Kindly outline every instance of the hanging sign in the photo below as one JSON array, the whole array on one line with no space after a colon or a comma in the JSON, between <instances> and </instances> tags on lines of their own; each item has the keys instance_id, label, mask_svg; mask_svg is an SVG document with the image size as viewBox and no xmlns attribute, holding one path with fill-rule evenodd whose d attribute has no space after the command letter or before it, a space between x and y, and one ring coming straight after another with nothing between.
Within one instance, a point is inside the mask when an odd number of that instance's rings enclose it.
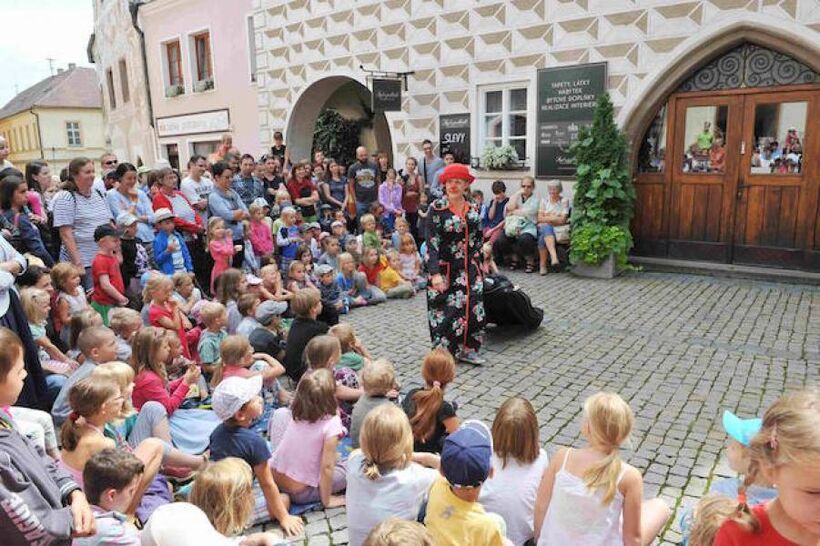
<instances>
[{"instance_id":1,"label":"hanging sign","mask_svg":"<svg viewBox=\"0 0 820 546\"><path fill-rule=\"evenodd\" d=\"M607 64L604 62L538 70L537 80L538 90L536 177L575 177L575 161L569 155L569 147L576 141L579 128L591 124L598 97L605 92Z\"/></svg>"},{"instance_id":2,"label":"hanging sign","mask_svg":"<svg viewBox=\"0 0 820 546\"><path fill-rule=\"evenodd\" d=\"M453 153L456 162L469 165L471 156L470 149L470 142L471 122L469 113L439 115L440 151L441 155L448 151Z\"/></svg>"},{"instance_id":3,"label":"hanging sign","mask_svg":"<svg viewBox=\"0 0 820 546\"><path fill-rule=\"evenodd\" d=\"M401 91L402 80L396 79L378 79L374 78L372 81L372 110L375 112L400 111L402 102Z\"/></svg>"}]
</instances>

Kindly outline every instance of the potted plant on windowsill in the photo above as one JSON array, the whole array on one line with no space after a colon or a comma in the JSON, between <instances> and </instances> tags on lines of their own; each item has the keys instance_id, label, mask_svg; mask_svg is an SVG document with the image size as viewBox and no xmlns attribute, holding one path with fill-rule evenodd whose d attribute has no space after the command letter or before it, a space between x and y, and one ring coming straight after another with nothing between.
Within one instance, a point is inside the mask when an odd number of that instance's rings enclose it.
<instances>
[{"instance_id":1,"label":"potted plant on windowsill","mask_svg":"<svg viewBox=\"0 0 820 546\"><path fill-rule=\"evenodd\" d=\"M627 145L623 135L615 124L613 106L607 93L598 98L592 126L579 129L578 139L569 151L577 165L572 218L572 236L570 246L570 260L574 265L573 272L578 275L597 278L612 278L628 267L627 258L633 242L629 227L633 212L635 196L627 160Z\"/></svg>"},{"instance_id":2,"label":"potted plant on windowsill","mask_svg":"<svg viewBox=\"0 0 820 546\"><path fill-rule=\"evenodd\" d=\"M194 92L198 93L214 89L214 82L212 78L207 78L202 80L198 81L194 84Z\"/></svg>"},{"instance_id":3,"label":"potted plant on windowsill","mask_svg":"<svg viewBox=\"0 0 820 546\"><path fill-rule=\"evenodd\" d=\"M485 148L481 156L480 164L483 169L490 170L511 170L519 167L519 157L514 147L510 145L496 146L491 145Z\"/></svg>"},{"instance_id":4,"label":"potted plant on windowsill","mask_svg":"<svg viewBox=\"0 0 820 546\"><path fill-rule=\"evenodd\" d=\"M168 98L172 98L181 95L185 93L185 89L183 85L179 84L175 84L165 87L165 96Z\"/></svg>"}]
</instances>

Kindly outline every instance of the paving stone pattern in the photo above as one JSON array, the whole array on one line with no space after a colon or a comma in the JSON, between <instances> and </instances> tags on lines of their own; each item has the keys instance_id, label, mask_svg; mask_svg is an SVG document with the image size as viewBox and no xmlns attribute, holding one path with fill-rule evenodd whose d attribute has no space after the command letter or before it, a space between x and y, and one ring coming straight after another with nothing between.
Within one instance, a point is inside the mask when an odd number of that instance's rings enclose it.
<instances>
[{"instance_id":1,"label":"paving stone pattern","mask_svg":"<svg viewBox=\"0 0 820 546\"><path fill-rule=\"evenodd\" d=\"M513 272L510 276L546 311L543 326L527 336L503 331L489 331L483 353L489 362L481 367L459 365L456 380L445 396L459 402L459 417L481 419L490 424L499 405L510 396L524 396L532 402L538 414L542 443L551 455L559 445L581 446L580 428L582 404L585 397L603 388L621 393L637 415L631 443L622 454L644 474L645 497L660 495L676 513L657 543L665 545L680 543L679 515L684 507L694 504L715 477L732 475L725 461L725 437L719 417L725 408L747 417L759 414L784 391L818 383L820 364L820 289L816 287L660 273L633 273L612 281L579 279L569 274L555 274L544 277ZM373 355L390 359L396 366L403 392L420 383L420 361L430 345L423 297L354 311L347 317ZM299 544L346 544L346 519L343 508L307 514L305 535L294 541Z\"/></svg>"}]
</instances>

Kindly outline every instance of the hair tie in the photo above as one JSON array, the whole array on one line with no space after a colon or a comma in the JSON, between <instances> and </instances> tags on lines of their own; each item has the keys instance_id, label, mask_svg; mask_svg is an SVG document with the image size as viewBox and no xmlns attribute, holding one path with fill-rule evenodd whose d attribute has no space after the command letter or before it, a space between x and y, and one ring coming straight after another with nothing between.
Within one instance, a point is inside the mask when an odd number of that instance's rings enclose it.
<instances>
[{"instance_id":1,"label":"hair tie","mask_svg":"<svg viewBox=\"0 0 820 546\"><path fill-rule=\"evenodd\" d=\"M433 381L432 384L433 387L436 387L441 388L441 383L438 381Z\"/></svg>"},{"instance_id":2,"label":"hair tie","mask_svg":"<svg viewBox=\"0 0 820 546\"><path fill-rule=\"evenodd\" d=\"M739 506L744 507L747 505L747 496L744 488L740 488L738 492L738 494L737 498Z\"/></svg>"},{"instance_id":3,"label":"hair tie","mask_svg":"<svg viewBox=\"0 0 820 546\"><path fill-rule=\"evenodd\" d=\"M68 417L70 421L75 422L79 419L80 415L75 411L71 411Z\"/></svg>"},{"instance_id":4,"label":"hair tie","mask_svg":"<svg viewBox=\"0 0 820 546\"><path fill-rule=\"evenodd\" d=\"M772 428L769 438L769 444L772 450L776 450L778 446L777 431L777 427L776 423L775 423Z\"/></svg>"}]
</instances>

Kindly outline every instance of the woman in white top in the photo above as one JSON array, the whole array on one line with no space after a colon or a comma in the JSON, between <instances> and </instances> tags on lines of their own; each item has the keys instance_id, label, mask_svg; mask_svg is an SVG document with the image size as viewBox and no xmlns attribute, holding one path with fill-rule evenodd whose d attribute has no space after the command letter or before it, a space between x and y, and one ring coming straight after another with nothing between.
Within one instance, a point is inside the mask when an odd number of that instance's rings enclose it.
<instances>
[{"instance_id":1,"label":"woman in white top","mask_svg":"<svg viewBox=\"0 0 820 546\"><path fill-rule=\"evenodd\" d=\"M493 244L493 252L495 256L496 263L500 265L504 262L505 255L510 254L511 258L510 268L515 270L522 259L526 262L525 271L529 273L534 270L533 256L536 250L537 234L537 220L539 208L539 199L535 192L535 179L530 176L524 176L521 182L520 189L510 197L505 210L505 226L504 231Z\"/></svg>"},{"instance_id":2,"label":"woman in white top","mask_svg":"<svg viewBox=\"0 0 820 546\"><path fill-rule=\"evenodd\" d=\"M600 392L585 400L581 433L589 444L582 449L561 448L551 462L544 474L539 489L535 507L535 527L538 546L580 544L587 546L637 546L650 544L672 514L664 502L657 498L644 502L642 476L638 470L622 461L619 455L620 446L629 437L634 421L632 410L618 394Z\"/></svg>"},{"instance_id":3,"label":"woman in white top","mask_svg":"<svg viewBox=\"0 0 820 546\"><path fill-rule=\"evenodd\" d=\"M509 398L498 410L492 426L493 451L492 460L493 475L484 484L480 493L479 501L487 511L500 515L507 524L507 538L517 546L521 546L534 536L533 516L538 484L548 464L548 459L545 451L539 447L539 430L537 417L530 402L524 398Z\"/></svg>"},{"instance_id":4,"label":"woman in white top","mask_svg":"<svg viewBox=\"0 0 820 546\"><path fill-rule=\"evenodd\" d=\"M549 255L551 267L557 266L559 262L556 250L555 226L565 225L569 219L570 206L569 201L561 197L562 183L556 179L547 183L548 197L541 199L538 214L538 243L540 272L542 276L547 274L547 256Z\"/></svg>"}]
</instances>

